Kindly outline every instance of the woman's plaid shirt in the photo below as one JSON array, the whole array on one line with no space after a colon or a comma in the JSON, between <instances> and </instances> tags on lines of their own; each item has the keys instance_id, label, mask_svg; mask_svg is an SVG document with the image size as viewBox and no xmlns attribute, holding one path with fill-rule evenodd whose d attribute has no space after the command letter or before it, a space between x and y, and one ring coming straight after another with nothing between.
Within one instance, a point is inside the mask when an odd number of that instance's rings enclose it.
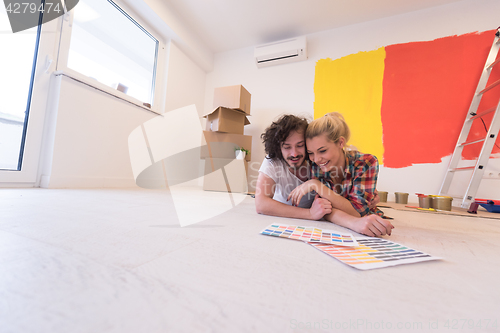
<instances>
[{"instance_id":1,"label":"woman's plaid shirt","mask_svg":"<svg viewBox=\"0 0 500 333\"><path fill-rule=\"evenodd\" d=\"M343 180L341 184L335 184L332 180L335 171L326 172L322 172L317 164L311 163L311 174L312 179L318 179L329 188L349 200L354 208L358 211L361 216L369 214L376 214L383 217L383 212L377 208L369 209L369 204L375 196L376 186L379 168L377 158L369 154L363 154L357 151L347 151L345 154L345 168L343 171Z\"/></svg>"}]
</instances>

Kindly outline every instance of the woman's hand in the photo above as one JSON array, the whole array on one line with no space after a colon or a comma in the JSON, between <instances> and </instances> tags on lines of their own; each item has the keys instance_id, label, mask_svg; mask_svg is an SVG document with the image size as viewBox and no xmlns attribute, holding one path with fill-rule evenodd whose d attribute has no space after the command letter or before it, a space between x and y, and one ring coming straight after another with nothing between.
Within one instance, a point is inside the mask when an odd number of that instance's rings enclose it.
<instances>
[{"instance_id":1,"label":"woman's hand","mask_svg":"<svg viewBox=\"0 0 500 333\"><path fill-rule=\"evenodd\" d=\"M378 192L375 188L374 195L374 197L373 198L369 204L369 206L368 206L370 210L376 207L379 202L380 202L380 198L378 194Z\"/></svg>"},{"instance_id":2,"label":"woman's hand","mask_svg":"<svg viewBox=\"0 0 500 333\"><path fill-rule=\"evenodd\" d=\"M287 201L293 201L291 202L293 206L298 206L303 196L312 191L317 189L317 184L318 180L308 180L294 189L292 190L287 199Z\"/></svg>"},{"instance_id":3,"label":"woman's hand","mask_svg":"<svg viewBox=\"0 0 500 333\"><path fill-rule=\"evenodd\" d=\"M382 219L381 217L375 214L370 214L372 215L367 215L358 219L352 223L351 229L359 233L372 237L376 237L386 235L391 235L394 226L387 220Z\"/></svg>"},{"instance_id":4,"label":"woman's hand","mask_svg":"<svg viewBox=\"0 0 500 333\"><path fill-rule=\"evenodd\" d=\"M311 215L311 219L314 220L319 220L325 216L326 214L330 214L332 211L332 206L331 202L326 199L321 198L316 194L315 198L309 211Z\"/></svg>"}]
</instances>

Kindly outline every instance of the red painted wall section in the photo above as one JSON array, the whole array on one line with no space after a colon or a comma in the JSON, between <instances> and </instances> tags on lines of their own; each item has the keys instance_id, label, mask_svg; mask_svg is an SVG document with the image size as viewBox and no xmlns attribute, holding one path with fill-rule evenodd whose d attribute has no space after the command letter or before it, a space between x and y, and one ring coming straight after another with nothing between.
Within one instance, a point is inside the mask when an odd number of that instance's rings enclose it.
<instances>
[{"instance_id":1,"label":"red painted wall section","mask_svg":"<svg viewBox=\"0 0 500 333\"><path fill-rule=\"evenodd\" d=\"M457 140L494 38L495 30L486 32L447 37L428 42L416 42L386 46L386 53L381 114L383 129L383 138L385 151L383 160L385 167L400 168L419 163L440 163L443 157L451 155ZM490 96L485 95L482 102L481 109L498 102L500 87L494 89ZM484 135L484 126L480 123L475 125L470 135ZM471 158L478 155L478 147L473 147L464 152L464 157ZM494 70L489 80L500 79L500 71Z\"/></svg>"},{"instance_id":2,"label":"red painted wall section","mask_svg":"<svg viewBox=\"0 0 500 333\"><path fill-rule=\"evenodd\" d=\"M480 119L476 119L473 124L467 141L471 141L481 139L485 137L491 123L493 117L493 113L483 116L484 125ZM496 106L499 102L500 96L500 86L496 86L496 87L485 93L482 98L477 113L481 113L481 112ZM479 155L482 143L471 145L464 147L462 154L463 159L476 160ZM499 80L500 80L500 63L493 68L488 81L487 86ZM500 153L500 137L497 137L496 144L497 146L493 148L492 154L495 154L497 158Z\"/></svg>"}]
</instances>

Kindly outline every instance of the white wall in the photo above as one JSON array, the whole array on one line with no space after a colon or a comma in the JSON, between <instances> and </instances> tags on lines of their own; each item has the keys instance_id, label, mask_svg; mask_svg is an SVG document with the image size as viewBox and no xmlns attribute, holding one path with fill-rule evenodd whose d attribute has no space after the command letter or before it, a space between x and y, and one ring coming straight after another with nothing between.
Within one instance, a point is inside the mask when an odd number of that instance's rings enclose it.
<instances>
[{"instance_id":1,"label":"white wall","mask_svg":"<svg viewBox=\"0 0 500 333\"><path fill-rule=\"evenodd\" d=\"M169 48L169 56L167 74L167 84L165 110L166 112L192 104L196 105L198 113L201 117L204 104L206 72L195 63L172 41Z\"/></svg>"},{"instance_id":2,"label":"white wall","mask_svg":"<svg viewBox=\"0 0 500 333\"><path fill-rule=\"evenodd\" d=\"M122 0L129 2L135 6L135 11L140 13L144 19L157 26L161 26L159 32L165 35L170 40L176 43L179 49L197 63L203 70L208 71L213 70L213 52L205 45L204 41L193 32L168 5L167 1L161 0Z\"/></svg>"},{"instance_id":3,"label":"white wall","mask_svg":"<svg viewBox=\"0 0 500 333\"><path fill-rule=\"evenodd\" d=\"M370 51L386 45L416 41L425 41L447 36L496 29L499 24L500 1L492 0L467 0L460 2L388 18L308 35L308 61L259 69L255 66L253 58L253 47L216 54L214 58L214 70L207 75L205 99L205 112L212 107L214 87L241 84L252 94L251 125L245 126L245 135L253 135L250 179L256 180L258 167L265 156L260 135L271 122L283 113L306 114L311 120L313 116L314 93L313 88L316 61L325 58L335 59L361 51ZM420 165L399 169L392 169L381 167L378 185L378 189L390 192L389 200L394 200L393 192L398 191L413 193L418 192L437 194L439 190L449 158L445 158L442 163ZM500 182L498 175L496 180L483 180L477 196L500 199ZM500 172L500 162L497 158L488 166L497 176ZM410 201L417 201L416 196L411 196Z\"/></svg>"},{"instance_id":4,"label":"white wall","mask_svg":"<svg viewBox=\"0 0 500 333\"><path fill-rule=\"evenodd\" d=\"M129 133L143 122L157 115L153 113L89 87L64 76L54 77L55 82L53 93L60 89L59 97L55 102L55 107L51 108L52 120L55 124L52 151L46 154L48 166L44 168L43 177L43 186L53 188L96 187L131 187L135 185L128 156L128 147L127 140Z\"/></svg>"}]
</instances>

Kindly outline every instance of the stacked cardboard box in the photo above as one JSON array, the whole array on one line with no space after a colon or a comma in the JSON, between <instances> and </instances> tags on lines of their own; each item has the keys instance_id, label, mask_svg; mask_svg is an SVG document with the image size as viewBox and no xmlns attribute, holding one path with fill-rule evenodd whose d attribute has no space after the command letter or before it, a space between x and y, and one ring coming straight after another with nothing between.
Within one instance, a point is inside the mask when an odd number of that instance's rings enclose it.
<instances>
[{"instance_id":1,"label":"stacked cardboard box","mask_svg":"<svg viewBox=\"0 0 500 333\"><path fill-rule=\"evenodd\" d=\"M207 146L206 149L202 149L202 156L205 160L204 190L217 191L246 192L248 180L247 176L248 164L252 155L247 154L244 160L235 160L235 148L243 148L250 152L252 144L252 137L244 134L244 126L250 124L247 116L250 115L250 106L251 94L241 85L216 88L214 92L214 110L204 116L207 120L204 135Z\"/></svg>"}]
</instances>

